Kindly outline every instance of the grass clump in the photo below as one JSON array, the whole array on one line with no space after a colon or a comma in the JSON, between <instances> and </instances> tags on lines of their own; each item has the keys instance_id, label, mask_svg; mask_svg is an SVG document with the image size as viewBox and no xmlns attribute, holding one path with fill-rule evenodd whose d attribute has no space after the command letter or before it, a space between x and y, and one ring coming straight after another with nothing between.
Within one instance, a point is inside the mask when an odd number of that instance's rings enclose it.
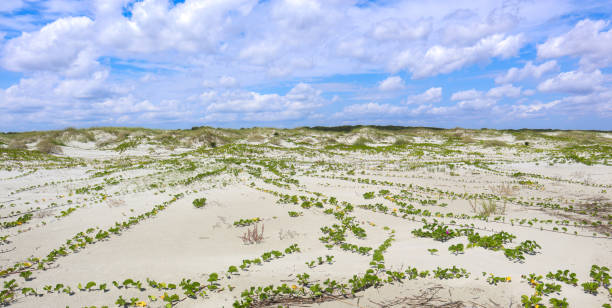
<instances>
[{"instance_id":1,"label":"grass clump","mask_svg":"<svg viewBox=\"0 0 612 308\"><path fill-rule=\"evenodd\" d=\"M479 200L471 201L473 200L468 200L473 212L482 217L486 218L496 213L501 215L505 214L505 207L498 207L494 200L488 199L490 200L485 200L477 201Z\"/></svg>"},{"instance_id":2,"label":"grass clump","mask_svg":"<svg viewBox=\"0 0 612 308\"><path fill-rule=\"evenodd\" d=\"M25 141L26 140L20 139L16 140L12 140L8 145L9 150L10 149L23 150L27 150L27 145Z\"/></svg>"},{"instance_id":3,"label":"grass clump","mask_svg":"<svg viewBox=\"0 0 612 308\"><path fill-rule=\"evenodd\" d=\"M40 152L48 154L62 154L63 152L61 148L56 144L50 140L48 139L44 139L40 141L36 144L36 149Z\"/></svg>"},{"instance_id":4,"label":"grass clump","mask_svg":"<svg viewBox=\"0 0 612 308\"><path fill-rule=\"evenodd\" d=\"M129 141L125 142L124 142L115 147L114 150L119 152L122 153L127 150L133 148L134 148L138 145L138 141L134 140Z\"/></svg>"},{"instance_id":5,"label":"grass clump","mask_svg":"<svg viewBox=\"0 0 612 308\"><path fill-rule=\"evenodd\" d=\"M367 143L371 143L373 141L370 139L362 136L360 137L354 141L352 145L355 146L367 146Z\"/></svg>"}]
</instances>

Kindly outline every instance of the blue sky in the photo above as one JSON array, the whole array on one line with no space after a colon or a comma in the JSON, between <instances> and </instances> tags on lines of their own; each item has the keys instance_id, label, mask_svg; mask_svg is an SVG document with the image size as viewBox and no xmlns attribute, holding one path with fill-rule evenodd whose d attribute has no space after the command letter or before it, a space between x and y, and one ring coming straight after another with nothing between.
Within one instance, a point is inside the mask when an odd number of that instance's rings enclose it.
<instances>
[{"instance_id":1,"label":"blue sky","mask_svg":"<svg viewBox=\"0 0 612 308\"><path fill-rule=\"evenodd\" d=\"M438 1L290 0L90 0L13 0L0 2L0 131L15 131L100 126L140 126L156 128L189 128L193 126L240 127L261 126L282 127L363 124L482 128L507 128L612 129L612 1L516 0L503 1L475 0Z\"/></svg>"}]
</instances>

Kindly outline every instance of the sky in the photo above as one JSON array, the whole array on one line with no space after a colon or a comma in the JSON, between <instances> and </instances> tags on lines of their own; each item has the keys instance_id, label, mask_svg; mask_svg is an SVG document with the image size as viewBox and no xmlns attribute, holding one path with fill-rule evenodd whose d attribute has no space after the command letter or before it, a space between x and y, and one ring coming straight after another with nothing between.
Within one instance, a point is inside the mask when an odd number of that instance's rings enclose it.
<instances>
[{"instance_id":1,"label":"sky","mask_svg":"<svg viewBox=\"0 0 612 308\"><path fill-rule=\"evenodd\" d=\"M534 0L373 1L359 0L0 0L0 131L19 131L108 126L134 126L183 130L196 126L240 128L256 126L279 127L352 125L357 124L513 129L534 128L612 130L612 1Z\"/></svg>"}]
</instances>

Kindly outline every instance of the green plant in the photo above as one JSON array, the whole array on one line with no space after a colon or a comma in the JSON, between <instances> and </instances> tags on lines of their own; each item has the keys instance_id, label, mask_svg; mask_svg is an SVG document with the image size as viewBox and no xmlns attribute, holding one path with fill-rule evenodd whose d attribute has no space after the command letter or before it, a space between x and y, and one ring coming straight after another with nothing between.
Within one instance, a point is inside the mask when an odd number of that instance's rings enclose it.
<instances>
[{"instance_id":1,"label":"green plant","mask_svg":"<svg viewBox=\"0 0 612 308\"><path fill-rule=\"evenodd\" d=\"M234 222L233 225L236 226L242 227L251 225L261 221L261 218L256 217L256 218L245 219L241 219L237 221Z\"/></svg>"},{"instance_id":2,"label":"green plant","mask_svg":"<svg viewBox=\"0 0 612 308\"><path fill-rule=\"evenodd\" d=\"M522 295L521 298L521 304L526 308L545 307L540 303L542 300L542 298L536 295L532 295L528 297L527 295Z\"/></svg>"},{"instance_id":3,"label":"green plant","mask_svg":"<svg viewBox=\"0 0 612 308\"><path fill-rule=\"evenodd\" d=\"M211 283L211 284L215 284L218 280L218 274L213 272L214 273L209 274L209 277L207 281Z\"/></svg>"},{"instance_id":4,"label":"green plant","mask_svg":"<svg viewBox=\"0 0 612 308\"><path fill-rule=\"evenodd\" d=\"M552 306L554 308L565 308L569 307L569 303L567 302L566 298L560 299L554 298L550 298L549 302Z\"/></svg>"},{"instance_id":5,"label":"green plant","mask_svg":"<svg viewBox=\"0 0 612 308\"><path fill-rule=\"evenodd\" d=\"M458 244L457 244L449 246L448 250L452 253L456 255L457 255L464 252L464 244L460 243Z\"/></svg>"},{"instance_id":6,"label":"green plant","mask_svg":"<svg viewBox=\"0 0 612 308\"><path fill-rule=\"evenodd\" d=\"M586 283L582 283L581 285L586 293L589 293L595 295L598 293L599 283L595 282L584 282Z\"/></svg>"},{"instance_id":7,"label":"green plant","mask_svg":"<svg viewBox=\"0 0 612 308\"><path fill-rule=\"evenodd\" d=\"M577 286L578 280L576 277L576 273L573 273L566 269L567 270L559 270L558 269L556 273L549 272L546 276L546 278L555 280L567 283L568 284L575 286Z\"/></svg>"},{"instance_id":8,"label":"green plant","mask_svg":"<svg viewBox=\"0 0 612 308\"><path fill-rule=\"evenodd\" d=\"M455 266L451 267L453 268L443 268L437 267L434 271L433 269L434 277L435 278L443 279L464 278L468 278L470 274L464 269L462 268L458 268Z\"/></svg>"},{"instance_id":9,"label":"green plant","mask_svg":"<svg viewBox=\"0 0 612 308\"><path fill-rule=\"evenodd\" d=\"M610 275L608 274L609 270L608 268L604 266L592 265L590 272L590 276L594 281L582 283L581 285L586 293L589 293L595 295L598 293L598 288L601 286L607 289L610 285Z\"/></svg>"},{"instance_id":10,"label":"green plant","mask_svg":"<svg viewBox=\"0 0 612 308\"><path fill-rule=\"evenodd\" d=\"M206 198L202 197L204 198L198 198L194 199L192 203L193 203L194 207L199 208L201 208L205 206L206 202Z\"/></svg>"},{"instance_id":11,"label":"green plant","mask_svg":"<svg viewBox=\"0 0 612 308\"><path fill-rule=\"evenodd\" d=\"M20 273L19 276L23 278L27 281L31 280L31 278L30 278L32 274L32 272L30 271L24 271Z\"/></svg>"},{"instance_id":12,"label":"green plant","mask_svg":"<svg viewBox=\"0 0 612 308\"><path fill-rule=\"evenodd\" d=\"M231 267L230 265L227 272L231 274L237 274L238 272L238 271L237 267L232 265Z\"/></svg>"},{"instance_id":13,"label":"green plant","mask_svg":"<svg viewBox=\"0 0 612 308\"><path fill-rule=\"evenodd\" d=\"M601 286L605 287L607 288L610 284L610 275L608 274L609 270L610 269L604 266L592 265L590 272L590 277Z\"/></svg>"},{"instance_id":14,"label":"green plant","mask_svg":"<svg viewBox=\"0 0 612 308\"><path fill-rule=\"evenodd\" d=\"M303 213L301 212L292 211L288 211L288 215L291 217L297 217L303 215Z\"/></svg>"},{"instance_id":15,"label":"green plant","mask_svg":"<svg viewBox=\"0 0 612 308\"><path fill-rule=\"evenodd\" d=\"M517 249L524 253L532 255L536 253L537 252L536 250L541 248L541 246L536 242L531 240L527 240L520 243L516 248Z\"/></svg>"},{"instance_id":16,"label":"green plant","mask_svg":"<svg viewBox=\"0 0 612 308\"><path fill-rule=\"evenodd\" d=\"M367 192L363 194L363 198L367 200L368 199L373 199L375 196L375 192Z\"/></svg>"},{"instance_id":17,"label":"green plant","mask_svg":"<svg viewBox=\"0 0 612 308\"><path fill-rule=\"evenodd\" d=\"M504 249L504 254L509 260L513 260L521 262L525 260L525 258L521 250L517 248L506 248L508 249Z\"/></svg>"},{"instance_id":18,"label":"green plant","mask_svg":"<svg viewBox=\"0 0 612 308\"><path fill-rule=\"evenodd\" d=\"M492 274L490 274L490 275L486 280L489 284L496 285L501 282L511 282L511 278L509 277L503 277L495 276ZM483 273L484 276L487 273Z\"/></svg>"}]
</instances>

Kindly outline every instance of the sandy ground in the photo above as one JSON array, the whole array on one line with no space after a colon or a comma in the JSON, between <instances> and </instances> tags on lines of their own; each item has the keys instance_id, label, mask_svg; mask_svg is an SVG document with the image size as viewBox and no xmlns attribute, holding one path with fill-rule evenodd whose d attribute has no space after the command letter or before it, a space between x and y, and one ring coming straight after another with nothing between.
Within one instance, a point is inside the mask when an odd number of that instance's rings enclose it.
<instances>
[{"instance_id":1,"label":"sandy ground","mask_svg":"<svg viewBox=\"0 0 612 308\"><path fill-rule=\"evenodd\" d=\"M577 286L542 277L541 282L561 285L561 291L540 295L548 307L550 298L566 299L571 307L598 307L611 301L612 295L602 286L596 296L585 292L580 284L591 281L591 265L612 266L611 208L612 166L599 164L558 163L551 165L548 156L535 152L517 154L514 148L480 148L474 144L454 155L442 155L435 148L419 156L412 155L414 149L386 153L334 150L316 151L292 146L281 148L241 145L254 151L212 151L177 157L190 149L171 151L138 147L122 153L97 148L91 143L74 143L64 147L64 156L81 161L80 165L44 167L42 162L29 162L29 166L0 171L0 223L7 224L31 212L32 218L15 226L4 225L0 234L7 237L1 246L0 262L4 271L19 263L20 272L31 270L28 280L16 273L3 274L3 283L14 279L20 288L35 288L40 296L16 294L7 304L17 307L114 307L118 298L136 298L151 307L163 307L162 294L178 294L177 307L231 307L246 288L286 283L301 288L296 275L308 272L311 281L305 287L331 279L344 283L371 268L372 252L364 255L324 245L321 229L341 222L324 210L347 213L368 235L360 239L347 230L345 242L375 249L394 233L394 240L384 254L385 270L404 271L410 267L428 271L456 266L469 272L469 278L441 279L429 277L385 283L351 295L330 297L319 303L308 298L280 303L287 306L301 305L319 307L422 307L435 304L450 307L520 307L522 295L532 296L536 290L521 275L541 275L567 269L576 274ZM423 227L422 218L456 228L463 224L484 236L504 231L517 237L505 249L531 239L542 247L533 255L526 254L523 262L510 261L503 253L474 246L455 256L448 249L449 245L469 243L465 235L443 242L415 236L411 231ZM167 201L171 203L155 215L105 239L96 241L44 265L44 270L34 269L38 263L27 258L43 258L80 232L93 235L151 210ZM159 290L147 285L147 279L177 284L186 278L206 284L212 272L219 275L217 288L196 299L187 298L180 287L175 290ZM283 251L294 243L302 250L229 274L229 265L239 266L244 259L254 259L271 250ZM249 227L234 226L236 220L260 217L257 227L266 227L261 243L245 244L241 238ZM485 219L478 219L469 201L490 199L495 197L498 212ZM321 207L279 203L278 193L308 197L321 202ZM398 201L431 212L431 216L394 214L401 206ZM60 284L72 286L73 295L43 291L44 286ZM142 282L143 288L116 288L111 281L121 283L127 279ZM78 289L91 281L108 284L108 291ZM474 158L473 151L479 151L478 160L490 162L486 167L463 162ZM305 263L332 255L333 261L310 267ZM494 285L486 281L491 274L511 280ZM194 208L192 200L206 197L204 208ZM441 144L437 138L415 137L416 141ZM388 208L386 213L366 208L377 203ZM198 178L198 174L223 168L219 173ZM505 135L495 139L509 142L513 139ZM365 192L375 192L372 199L363 198ZM289 210L302 213L297 217L289 217ZM566 211L549 206L572 207ZM333 205L328 198L335 197L339 202ZM507 193L497 189L507 184ZM389 190L385 198L380 190ZM347 203L355 209L346 211ZM427 249L438 249L433 255ZM238 163L227 158L244 160ZM435 200L435 204L420 201Z\"/></svg>"}]
</instances>

